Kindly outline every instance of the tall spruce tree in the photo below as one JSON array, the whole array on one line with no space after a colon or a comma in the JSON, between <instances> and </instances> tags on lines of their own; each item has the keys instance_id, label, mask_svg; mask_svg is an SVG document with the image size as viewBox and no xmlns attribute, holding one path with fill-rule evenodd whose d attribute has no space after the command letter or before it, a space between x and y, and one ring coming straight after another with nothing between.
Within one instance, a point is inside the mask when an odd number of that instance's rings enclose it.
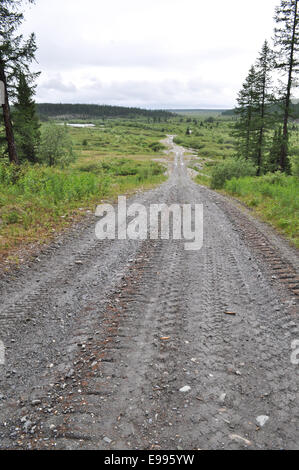
<instances>
[{"instance_id":1,"label":"tall spruce tree","mask_svg":"<svg viewBox=\"0 0 299 470\"><path fill-rule=\"evenodd\" d=\"M273 125L273 114L270 107L274 100L272 89L272 80L271 73L273 69L273 53L267 41L265 41L260 54L257 60L256 67L256 74L255 87L258 110L256 118L257 129L257 133L255 145L256 161L259 175L261 174L263 165L265 161L265 154L267 150L267 136Z\"/></svg>"},{"instance_id":2,"label":"tall spruce tree","mask_svg":"<svg viewBox=\"0 0 299 470\"><path fill-rule=\"evenodd\" d=\"M239 118L236 124L234 134L237 139L237 150L239 155L247 160L251 159L256 163L255 147L254 143L256 139L257 129L257 124L256 120L259 110L259 105L257 89L257 75L255 67L252 66L240 92L239 92L237 100L238 104L236 111L239 116Z\"/></svg>"},{"instance_id":3,"label":"tall spruce tree","mask_svg":"<svg viewBox=\"0 0 299 470\"><path fill-rule=\"evenodd\" d=\"M13 116L16 144L18 156L20 160L27 160L33 163L37 162L36 153L40 138L40 127L39 120L37 116L35 103L33 99L35 92L35 87L30 84L31 77L27 77L22 73L20 73L17 88L17 100L14 106Z\"/></svg>"},{"instance_id":4,"label":"tall spruce tree","mask_svg":"<svg viewBox=\"0 0 299 470\"><path fill-rule=\"evenodd\" d=\"M8 149L8 153L10 162L17 164L19 163L11 117L10 103L9 101L14 95L13 91L16 84L15 79L21 71L26 74L29 73L29 65L34 58L36 47L34 33L25 41L22 35L17 35L17 30L24 18L22 11L20 11L23 1L21 0L1 0L0 5L0 80L3 84L4 94L4 103L2 104L5 133ZM35 0L23 0L33 4Z\"/></svg>"},{"instance_id":5,"label":"tall spruce tree","mask_svg":"<svg viewBox=\"0 0 299 470\"><path fill-rule=\"evenodd\" d=\"M290 163L288 153L289 141L288 128L291 106L291 97L292 87L295 86L295 75L298 71L299 67L299 61L298 57L299 49L299 30L298 25L299 21L298 14L298 0L281 0L280 6L276 8L275 18L276 24L274 42L276 50L276 67L286 78L286 82L283 87L281 92L281 96L283 103L283 131L280 155L280 169L284 172L290 172Z\"/></svg>"}]
</instances>

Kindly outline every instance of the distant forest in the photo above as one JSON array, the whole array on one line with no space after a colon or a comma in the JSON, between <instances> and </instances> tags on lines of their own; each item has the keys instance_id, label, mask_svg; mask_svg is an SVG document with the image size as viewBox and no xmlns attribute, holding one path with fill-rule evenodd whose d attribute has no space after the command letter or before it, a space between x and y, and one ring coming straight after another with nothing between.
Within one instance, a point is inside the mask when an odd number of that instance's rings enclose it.
<instances>
[{"instance_id":1,"label":"distant forest","mask_svg":"<svg viewBox=\"0 0 299 470\"><path fill-rule=\"evenodd\" d=\"M132 119L140 117L151 118L157 121L164 121L174 116L172 112L161 110L148 110L137 108L122 107L103 105L79 104L63 104L37 103L36 108L39 116L41 120L46 120L50 118L69 119L96 119L119 118L125 118Z\"/></svg>"},{"instance_id":2,"label":"distant forest","mask_svg":"<svg viewBox=\"0 0 299 470\"><path fill-rule=\"evenodd\" d=\"M299 120L299 102L292 104L290 114L291 119L297 120L298 118ZM222 116L232 116L237 115L236 109L232 109L230 110L226 110L222 112ZM279 114L280 113L282 109L281 105L277 104L274 104L271 109L272 112L275 113Z\"/></svg>"}]
</instances>

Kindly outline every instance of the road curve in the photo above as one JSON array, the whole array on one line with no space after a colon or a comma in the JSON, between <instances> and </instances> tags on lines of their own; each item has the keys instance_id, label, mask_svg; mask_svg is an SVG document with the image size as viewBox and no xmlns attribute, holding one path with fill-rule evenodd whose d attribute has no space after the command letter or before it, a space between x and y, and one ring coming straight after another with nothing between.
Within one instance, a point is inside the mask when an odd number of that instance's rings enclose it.
<instances>
[{"instance_id":1,"label":"road curve","mask_svg":"<svg viewBox=\"0 0 299 470\"><path fill-rule=\"evenodd\" d=\"M44 251L35 262L22 266L18 272L0 277L0 339L5 347L5 364L0 366L0 449L187 449L298 449L298 366L291 359L293 342L299 340L297 307L298 285L298 253L234 202L192 182L188 177L182 149L169 137L168 142L174 157L171 174L168 181L156 189L136 196L130 201L145 204L204 204L204 245L200 251L185 251L183 240L98 241L94 233L96 219L91 217Z\"/></svg>"}]
</instances>

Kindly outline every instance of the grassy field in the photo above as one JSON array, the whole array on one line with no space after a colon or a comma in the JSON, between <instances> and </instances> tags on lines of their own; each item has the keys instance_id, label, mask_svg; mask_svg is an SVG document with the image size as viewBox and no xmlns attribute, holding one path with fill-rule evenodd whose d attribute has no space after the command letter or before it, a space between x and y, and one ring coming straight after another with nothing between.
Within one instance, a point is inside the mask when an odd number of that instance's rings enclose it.
<instances>
[{"instance_id":1,"label":"grassy field","mask_svg":"<svg viewBox=\"0 0 299 470\"><path fill-rule=\"evenodd\" d=\"M158 127L157 130L143 128L146 126L142 122L120 121L113 121L109 120L104 123L96 122L96 127L90 128L70 128L70 131L75 149L81 154L83 158L91 155L92 157L131 156L137 156L154 155L163 150L163 146L159 142L165 135Z\"/></svg>"}]
</instances>

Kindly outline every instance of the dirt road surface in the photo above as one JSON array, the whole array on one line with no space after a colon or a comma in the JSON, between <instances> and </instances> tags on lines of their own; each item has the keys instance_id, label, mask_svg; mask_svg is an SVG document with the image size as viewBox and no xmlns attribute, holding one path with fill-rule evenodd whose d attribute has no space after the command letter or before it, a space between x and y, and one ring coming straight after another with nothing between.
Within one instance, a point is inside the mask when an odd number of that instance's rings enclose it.
<instances>
[{"instance_id":1,"label":"dirt road surface","mask_svg":"<svg viewBox=\"0 0 299 470\"><path fill-rule=\"evenodd\" d=\"M169 136L168 143L174 154L170 179L158 188L136 196L131 200L148 206L153 203L204 204L204 245L201 251L185 251L183 241L172 240L142 241L98 241L95 236L96 217L91 216L41 253L38 259L0 278L0 339L5 349L5 364L0 366L0 449L154 449L158 450L225 449L298 449L298 366L291 359L293 342L299 340L297 300L299 291L298 268L298 253L269 229L234 202L192 182L188 177L182 148L175 146Z\"/></svg>"}]
</instances>

